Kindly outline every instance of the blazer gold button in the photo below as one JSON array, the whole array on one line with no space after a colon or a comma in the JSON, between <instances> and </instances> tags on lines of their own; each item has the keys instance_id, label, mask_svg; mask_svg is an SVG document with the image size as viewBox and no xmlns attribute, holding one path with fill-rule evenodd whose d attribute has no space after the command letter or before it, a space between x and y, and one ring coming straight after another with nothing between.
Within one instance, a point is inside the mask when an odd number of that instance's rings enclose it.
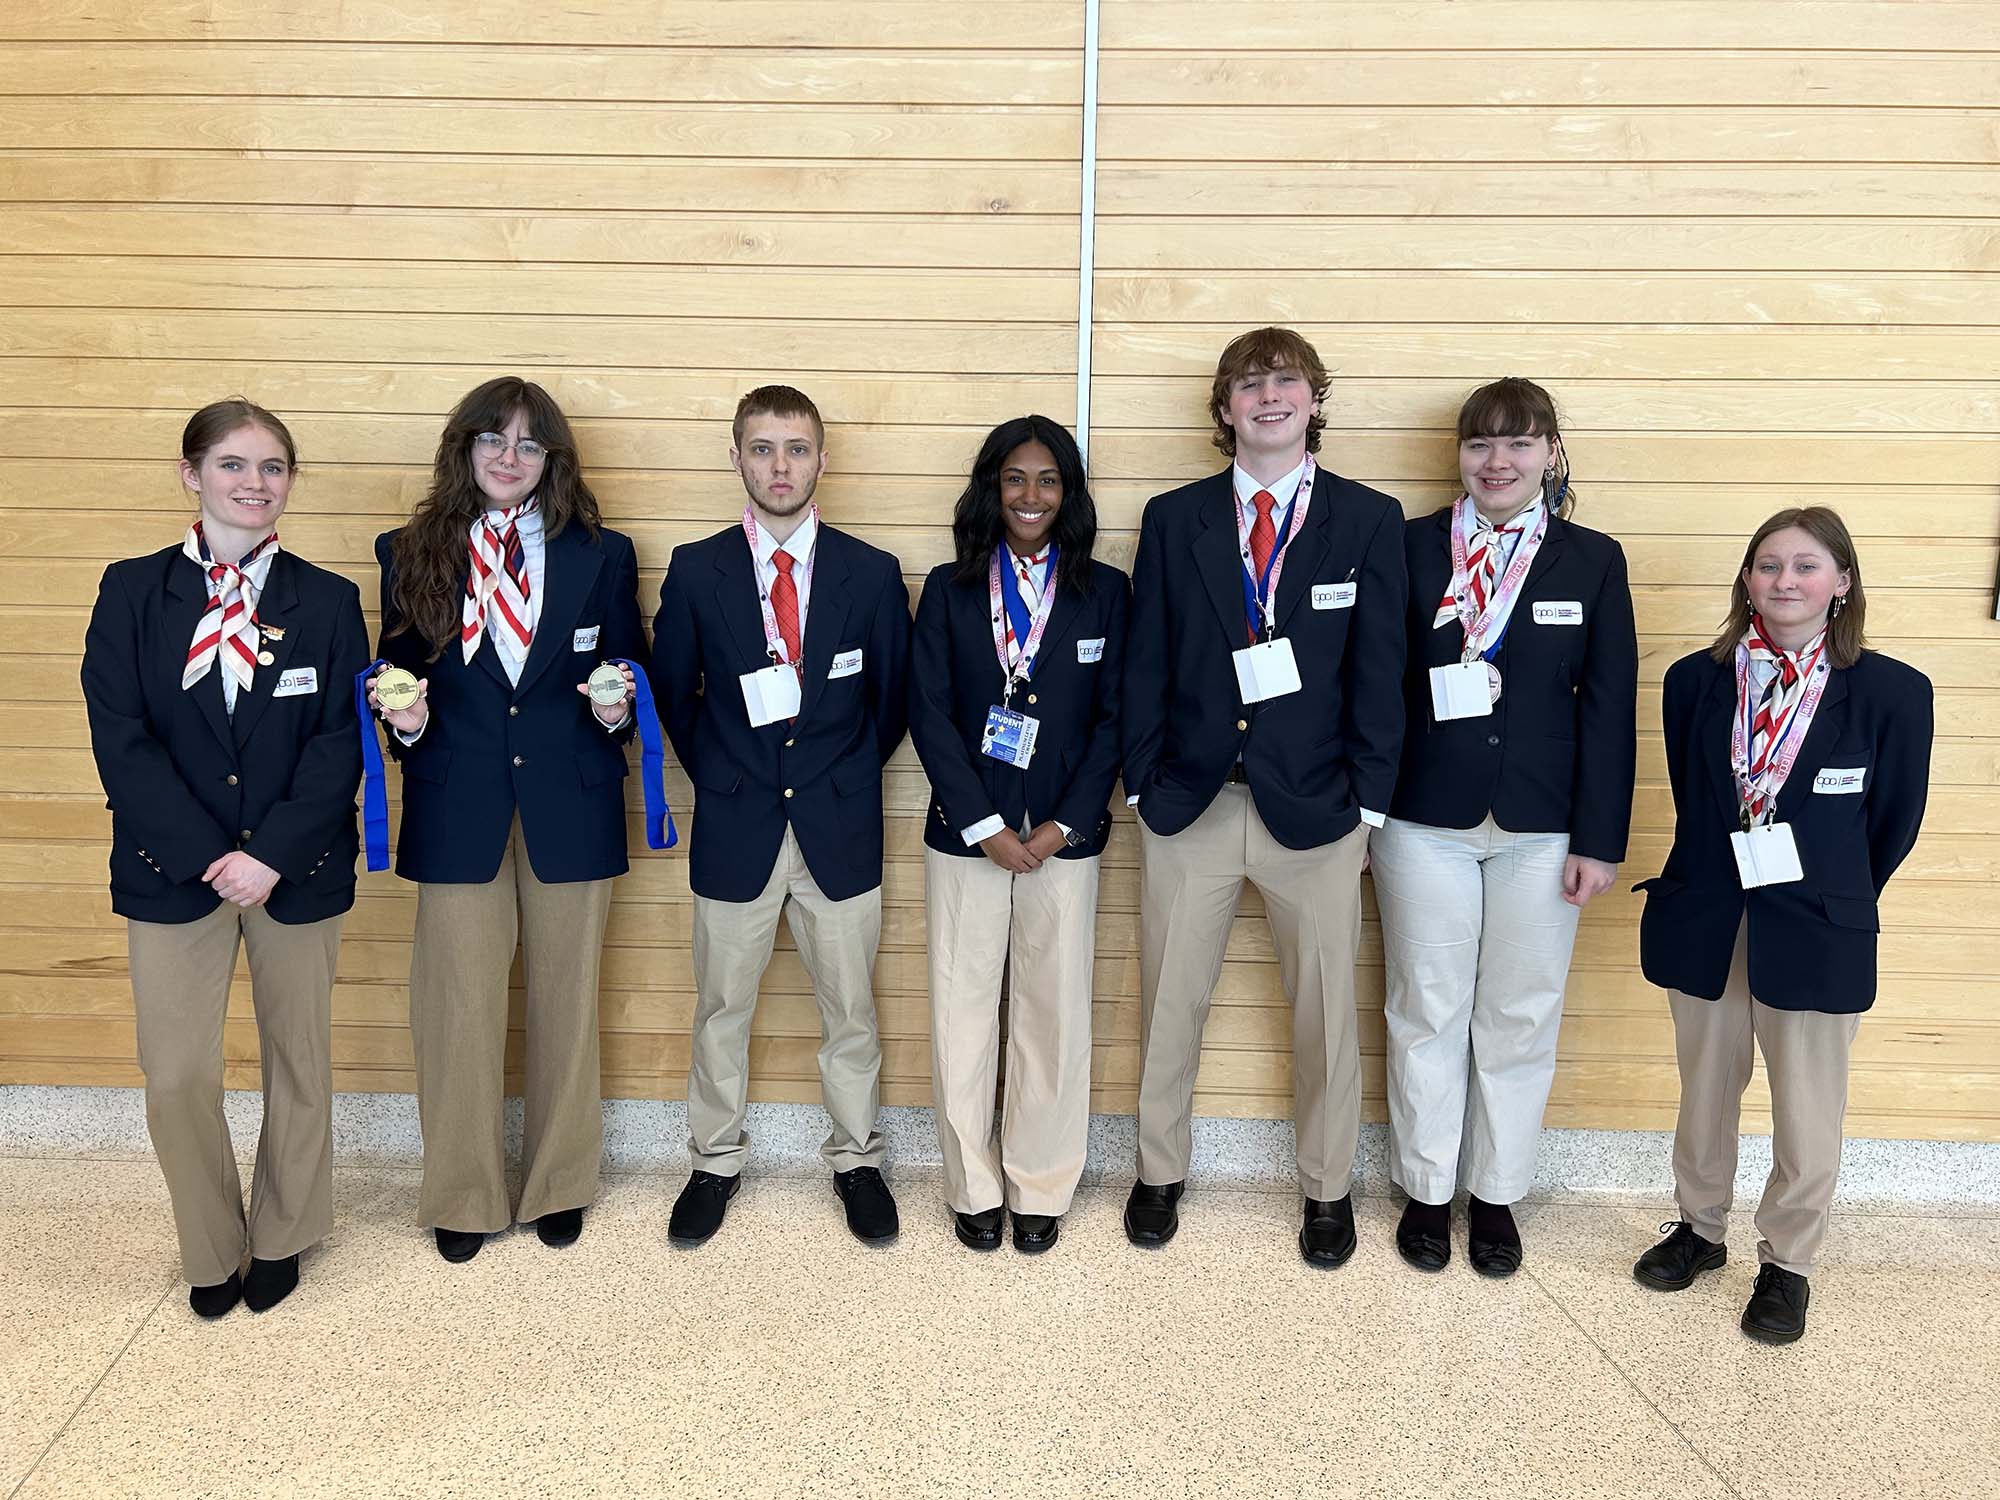
<instances>
[{"instance_id":1,"label":"blazer gold button","mask_svg":"<svg viewBox=\"0 0 2000 1500\"><path fill-rule=\"evenodd\" d=\"M235 786L239 784L239 777L233 773L226 776L226 783L231 786Z\"/></svg>"},{"instance_id":2,"label":"blazer gold button","mask_svg":"<svg viewBox=\"0 0 2000 1500\"><path fill-rule=\"evenodd\" d=\"M1038 700L1037 695L1031 692L1027 697L1027 702L1031 705L1035 704Z\"/></svg>"},{"instance_id":3,"label":"blazer gold button","mask_svg":"<svg viewBox=\"0 0 2000 1500\"><path fill-rule=\"evenodd\" d=\"M525 756L517 755L512 758L512 765L518 768L525 765Z\"/></svg>"},{"instance_id":4,"label":"blazer gold button","mask_svg":"<svg viewBox=\"0 0 2000 1500\"><path fill-rule=\"evenodd\" d=\"M794 795L794 790L791 788L785 788L783 794L786 799L791 799Z\"/></svg>"},{"instance_id":5,"label":"blazer gold button","mask_svg":"<svg viewBox=\"0 0 2000 1500\"><path fill-rule=\"evenodd\" d=\"M795 738L788 738L784 743L786 748L795 747Z\"/></svg>"},{"instance_id":6,"label":"blazer gold button","mask_svg":"<svg viewBox=\"0 0 2000 1500\"><path fill-rule=\"evenodd\" d=\"M240 830L240 838L246 842L252 838L252 831L247 828Z\"/></svg>"},{"instance_id":7,"label":"blazer gold button","mask_svg":"<svg viewBox=\"0 0 2000 1500\"><path fill-rule=\"evenodd\" d=\"M508 710L509 717L517 717L519 712L518 705L509 705Z\"/></svg>"},{"instance_id":8,"label":"blazer gold button","mask_svg":"<svg viewBox=\"0 0 2000 1500\"><path fill-rule=\"evenodd\" d=\"M1240 731L1247 731L1248 725L1246 719L1239 719L1236 723L1236 728Z\"/></svg>"}]
</instances>

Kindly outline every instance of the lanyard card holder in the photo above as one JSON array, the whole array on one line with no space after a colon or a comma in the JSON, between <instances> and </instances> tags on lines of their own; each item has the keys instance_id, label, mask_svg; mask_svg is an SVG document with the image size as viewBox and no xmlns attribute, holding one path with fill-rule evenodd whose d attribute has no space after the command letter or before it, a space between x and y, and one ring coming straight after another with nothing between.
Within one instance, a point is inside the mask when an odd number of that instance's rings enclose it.
<instances>
[{"instance_id":1,"label":"lanyard card holder","mask_svg":"<svg viewBox=\"0 0 2000 1500\"><path fill-rule=\"evenodd\" d=\"M1793 832L1787 823L1770 823L1730 834L1741 885L1747 890L1763 886L1795 882L1803 879L1803 872Z\"/></svg>"},{"instance_id":2,"label":"lanyard card holder","mask_svg":"<svg viewBox=\"0 0 2000 1500\"><path fill-rule=\"evenodd\" d=\"M1474 660L1429 668L1429 677L1434 719L1442 721L1491 716L1493 703L1488 666L1484 661Z\"/></svg>"},{"instance_id":3,"label":"lanyard card holder","mask_svg":"<svg viewBox=\"0 0 2000 1500\"><path fill-rule=\"evenodd\" d=\"M781 664L740 675L739 679L751 727L761 727L777 721L797 718L802 699L798 673L790 664Z\"/></svg>"},{"instance_id":4,"label":"lanyard card holder","mask_svg":"<svg viewBox=\"0 0 2000 1500\"><path fill-rule=\"evenodd\" d=\"M1018 769L1026 769L1031 761L1039 728L1039 720L1001 705L990 706L982 737L981 753Z\"/></svg>"},{"instance_id":5,"label":"lanyard card holder","mask_svg":"<svg viewBox=\"0 0 2000 1500\"><path fill-rule=\"evenodd\" d=\"M1232 651L1232 657L1242 702L1251 704L1300 691L1302 686L1290 639L1281 637Z\"/></svg>"}]
</instances>

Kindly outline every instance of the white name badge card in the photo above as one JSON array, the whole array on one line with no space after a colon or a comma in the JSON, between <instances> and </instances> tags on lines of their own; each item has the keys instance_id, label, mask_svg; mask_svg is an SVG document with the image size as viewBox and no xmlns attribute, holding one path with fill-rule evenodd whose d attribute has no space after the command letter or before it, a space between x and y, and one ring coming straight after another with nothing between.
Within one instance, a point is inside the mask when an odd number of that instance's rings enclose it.
<instances>
[{"instance_id":1,"label":"white name badge card","mask_svg":"<svg viewBox=\"0 0 2000 1500\"><path fill-rule=\"evenodd\" d=\"M1311 591L1311 607L1316 610L1344 609L1353 607L1356 600L1358 584L1350 582L1335 584L1315 584Z\"/></svg>"},{"instance_id":2,"label":"white name badge card","mask_svg":"<svg viewBox=\"0 0 2000 1500\"><path fill-rule=\"evenodd\" d=\"M996 705L990 708L983 734L981 750L984 755L1020 769L1026 769L1031 761L1039 728L1039 720L1005 707Z\"/></svg>"},{"instance_id":3,"label":"white name badge card","mask_svg":"<svg viewBox=\"0 0 2000 1500\"><path fill-rule=\"evenodd\" d=\"M1866 775L1866 767L1836 769L1832 768L1823 769L1815 775L1812 789L1815 794L1832 795L1857 795L1863 792Z\"/></svg>"},{"instance_id":4,"label":"white name badge card","mask_svg":"<svg viewBox=\"0 0 2000 1500\"><path fill-rule=\"evenodd\" d=\"M1290 640L1279 638L1233 651L1232 656L1242 702L1250 704L1300 691L1302 686Z\"/></svg>"},{"instance_id":5,"label":"white name badge card","mask_svg":"<svg viewBox=\"0 0 2000 1500\"><path fill-rule=\"evenodd\" d=\"M573 630L573 652L584 652L596 650L601 632L601 626L592 626Z\"/></svg>"},{"instance_id":6,"label":"white name badge card","mask_svg":"<svg viewBox=\"0 0 2000 1500\"><path fill-rule=\"evenodd\" d=\"M1580 601L1547 601L1532 603L1533 622L1538 625L1554 625L1581 626L1583 622L1583 609Z\"/></svg>"},{"instance_id":7,"label":"white name badge card","mask_svg":"<svg viewBox=\"0 0 2000 1500\"><path fill-rule=\"evenodd\" d=\"M1431 668L1429 674L1434 718L1439 721L1490 716L1493 702L1487 663L1476 660L1469 663L1456 663Z\"/></svg>"},{"instance_id":8,"label":"white name badge card","mask_svg":"<svg viewBox=\"0 0 2000 1500\"><path fill-rule=\"evenodd\" d=\"M1774 823L1731 834L1731 843L1737 864L1740 882L1746 890L1763 886L1799 881L1804 877L1793 833L1788 824Z\"/></svg>"},{"instance_id":9,"label":"white name badge card","mask_svg":"<svg viewBox=\"0 0 2000 1500\"><path fill-rule=\"evenodd\" d=\"M739 679L751 727L760 727L780 720L796 718L801 704L801 694L798 675L792 666L783 664L740 675Z\"/></svg>"},{"instance_id":10,"label":"white name badge card","mask_svg":"<svg viewBox=\"0 0 2000 1500\"><path fill-rule=\"evenodd\" d=\"M289 670L280 674L273 692L273 698L281 698L318 693L316 668L308 666Z\"/></svg>"},{"instance_id":11,"label":"white name badge card","mask_svg":"<svg viewBox=\"0 0 2000 1500\"><path fill-rule=\"evenodd\" d=\"M863 650L858 648L851 651L835 655L830 664L828 679L833 680L855 675L861 672L863 665Z\"/></svg>"}]
</instances>

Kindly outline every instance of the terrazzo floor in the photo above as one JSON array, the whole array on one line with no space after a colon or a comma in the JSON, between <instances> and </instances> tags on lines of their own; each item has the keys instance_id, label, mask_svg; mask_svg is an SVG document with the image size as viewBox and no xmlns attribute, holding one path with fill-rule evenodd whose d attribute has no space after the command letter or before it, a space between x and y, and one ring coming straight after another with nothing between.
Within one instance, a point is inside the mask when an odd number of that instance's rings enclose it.
<instances>
[{"instance_id":1,"label":"terrazzo floor","mask_svg":"<svg viewBox=\"0 0 2000 1500\"><path fill-rule=\"evenodd\" d=\"M302 1288L275 1311L202 1323L186 1309L162 1184L150 1161L0 1157L0 1494L30 1496L702 1495L707 1496L1229 1496L1980 1497L2000 1494L2000 1218L1843 1214L1821 1270L1808 1338L1787 1350L1751 1344L1734 1326L1754 1270L1754 1231L1742 1220L1727 1270L1677 1297L1645 1292L1628 1275L1662 1210L1530 1203L1520 1215L1531 1259L1511 1283L1481 1281L1460 1257L1437 1278L1408 1271L1392 1252L1393 1201L1361 1199L1362 1251L1341 1271L1314 1272L1294 1252L1296 1199L1283 1190L1199 1190L1184 1201L1181 1235L1160 1253L1130 1250L1119 1228L1124 1182L1085 1187L1051 1254L974 1256L952 1240L934 1175L895 1172L905 1229L894 1247L870 1251L847 1237L830 1183L813 1176L748 1180L716 1240L687 1252L663 1239L676 1175L612 1175L578 1245L550 1252L526 1229L499 1236L468 1266L446 1266L413 1224L418 1174L405 1168L340 1168L335 1235L302 1263Z\"/></svg>"}]
</instances>

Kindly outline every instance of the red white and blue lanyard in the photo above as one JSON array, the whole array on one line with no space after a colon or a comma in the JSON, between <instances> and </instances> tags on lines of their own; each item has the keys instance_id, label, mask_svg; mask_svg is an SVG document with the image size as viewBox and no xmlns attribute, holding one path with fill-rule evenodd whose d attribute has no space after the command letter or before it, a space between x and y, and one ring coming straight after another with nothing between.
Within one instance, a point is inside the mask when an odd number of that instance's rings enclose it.
<instances>
[{"instance_id":1,"label":"red white and blue lanyard","mask_svg":"<svg viewBox=\"0 0 2000 1500\"><path fill-rule=\"evenodd\" d=\"M788 662L769 592L763 582L761 567L757 567L757 587L768 654L774 663L789 664L802 675L803 662ZM814 503L809 510L813 541L812 547L803 563L803 573L795 583L795 590L801 602L801 652L803 648L803 602L809 594L819 531L818 507ZM752 505L746 505L742 522L755 567L758 563L759 530Z\"/></svg>"},{"instance_id":2,"label":"red white and blue lanyard","mask_svg":"<svg viewBox=\"0 0 2000 1500\"><path fill-rule=\"evenodd\" d=\"M1749 695L1750 650L1740 641L1736 653L1737 712L1732 716L1731 763L1745 829L1774 820L1776 800L1802 748L1831 673L1822 644L1812 655L1811 665L1804 668L1808 679L1803 693L1784 722L1775 725L1762 763L1753 767L1750 762L1751 723L1759 708ZM1775 669L1782 674L1782 662Z\"/></svg>"},{"instance_id":3,"label":"red white and blue lanyard","mask_svg":"<svg viewBox=\"0 0 2000 1500\"><path fill-rule=\"evenodd\" d=\"M1011 570L1002 564L1002 554L1010 550L1003 544L994 549L989 565L989 604L997 658L1006 680L1003 703L1011 704L1012 693L1020 683L1031 679L1055 597L1058 563L1058 548L1050 543L1037 605L1031 617ZM1010 663L1008 648L1009 635L1019 644L1018 658Z\"/></svg>"},{"instance_id":4,"label":"red white and blue lanyard","mask_svg":"<svg viewBox=\"0 0 2000 1500\"><path fill-rule=\"evenodd\" d=\"M1308 454L1292 500L1286 510L1284 523L1278 528L1284 535L1267 563L1263 580L1256 579L1249 560L1242 562L1243 586L1246 617L1252 629L1263 639L1269 639L1274 629L1274 607L1285 555L1304 522L1316 472L1313 458ZM1240 512L1244 506L1239 496L1236 501Z\"/></svg>"},{"instance_id":5,"label":"red white and blue lanyard","mask_svg":"<svg viewBox=\"0 0 2000 1500\"><path fill-rule=\"evenodd\" d=\"M1451 529L1454 596L1464 634L1461 661L1492 660L1502 645L1525 579L1544 540L1549 523L1549 509L1544 506L1533 532L1517 545L1510 563L1476 618L1470 615L1469 561L1466 528L1469 495L1454 501ZM1499 546L1497 533L1487 545Z\"/></svg>"}]
</instances>

